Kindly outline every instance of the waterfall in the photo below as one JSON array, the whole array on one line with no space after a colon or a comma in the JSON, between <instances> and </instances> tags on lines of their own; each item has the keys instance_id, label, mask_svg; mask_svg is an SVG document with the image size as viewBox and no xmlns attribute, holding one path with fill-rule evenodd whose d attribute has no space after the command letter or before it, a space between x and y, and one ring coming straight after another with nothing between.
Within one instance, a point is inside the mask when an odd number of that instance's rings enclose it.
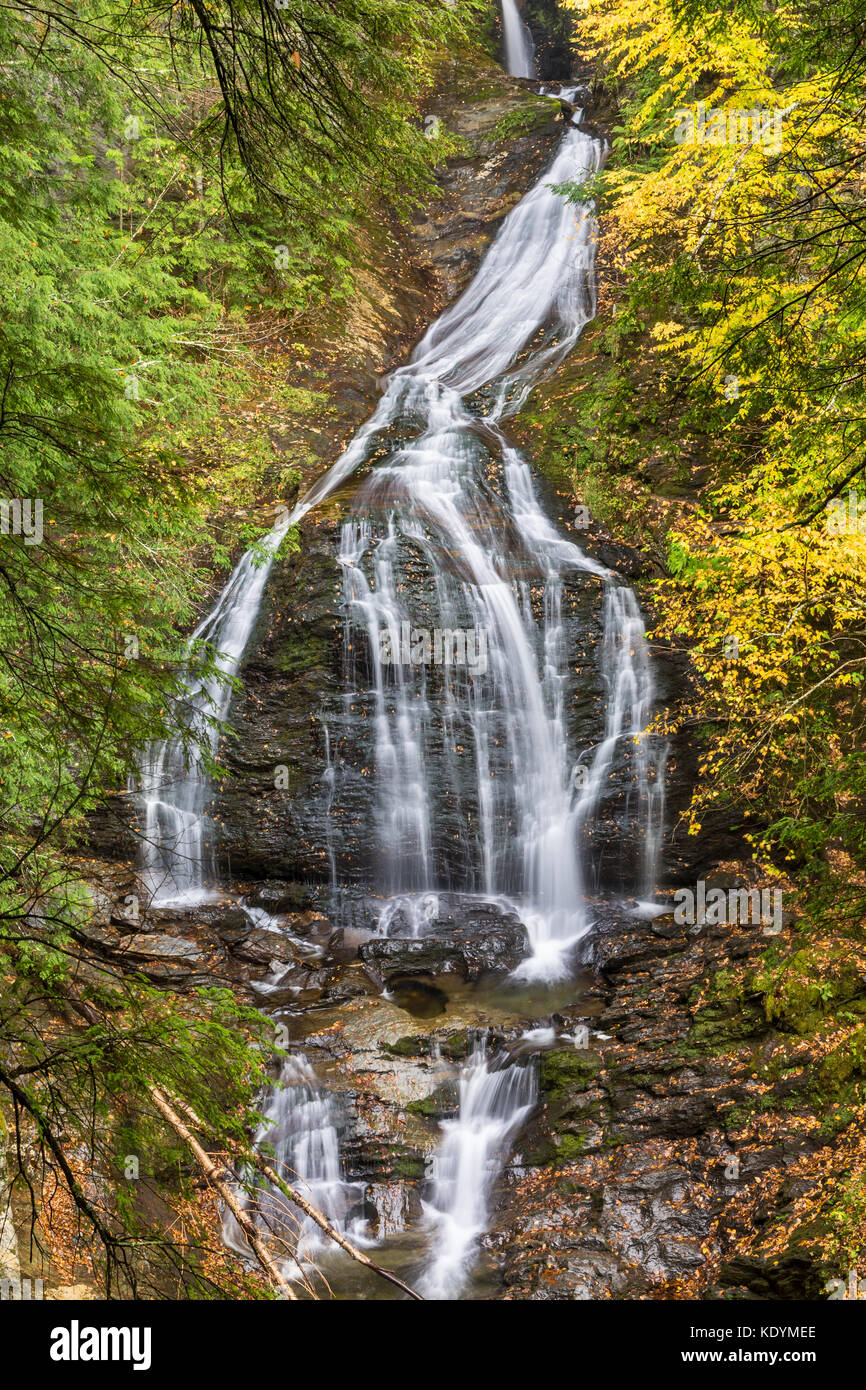
<instances>
[{"instance_id":1,"label":"waterfall","mask_svg":"<svg viewBox=\"0 0 866 1390\"><path fill-rule=\"evenodd\" d=\"M576 826L584 837L609 781L616 756L623 749L633 757L633 777L621 826L623 839L633 835L638 843L639 867L634 886L638 898L653 898L664 813L664 775L667 747L651 740L647 734L655 701L655 690L643 622L634 592L623 584L609 583L605 593L601 668L607 695L604 733L582 780L575 811ZM590 858L584 846L581 863Z\"/></svg>"},{"instance_id":2,"label":"waterfall","mask_svg":"<svg viewBox=\"0 0 866 1390\"><path fill-rule=\"evenodd\" d=\"M417 1287L427 1298L444 1299L454 1298L463 1286L479 1240L487 1227L489 1193L493 1183L505 1164L511 1142L535 1104L537 1087L533 1065L517 1064L491 1069L484 1037L477 1039L469 1062L460 1080L459 1109L456 1119L442 1121L443 1137L434 1159L434 1181L432 1197L424 1206L435 1232L428 1266Z\"/></svg>"},{"instance_id":3,"label":"waterfall","mask_svg":"<svg viewBox=\"0 0 866 1390\"><path fill-rule=\"evenodd\" d=\"M351 520L343 526L339 562L343 572L343 590L347 616L346 643L353 651L351 619L357 615L366 633L374 688L375 757L378 774L378 834L380 843L388 848L384 886L390 893L427 885L431 859L427 793L422 748L414 732L420 712L411 710L409 703L415 692L402 665L385 666L382 633L389 639L404 617L396 594L395 555L397 539L393 518L373 554L374 583L369 583L360 564L374 539L368 522ZM390 709L388 674L395 674L389 690L394 707Z\"/></svg>"},{"instance_id":4,"label":"waterfall","mask_svg":"<svg viewBox=\"0 0 866 1390\"><path fill-rule=\"evenodd\" d=\"M234 676L252 634L271 564L286 530L367 463L342 529L338 559L343 585L343 686L333 720L325 709L327 849L335 900L341 889L340 844L331 819L340 806L346 760L339 743L349 729L360 747L376 862L371 887L385 895L378 926L385 933L398 910L423 935L443 889L511 903L528 929L533 954L518 970L525 979L554 980L570 971L572 947L592 928L591 894L610 886L595 832L603 821L617 862L634 850L632 893L652 897L664 812L664 750L648 732L656 698L638 599L616 576L558 533L545 514L528 464L504 431L535 385L563 361L596 311L592 208L567 202L550 185L586 181L600 165L603 145L572 121L547 172L507 216L468 288L429 328L407 364L392 372L373 415L287 518L238 564L214 611L192 636L218 650L220 673ZM459 1113L445 1124L428 1209L434 1237L423 1285L432 1297L452 1297L462 1286L486 1221L492 1183L535 1099L535 1072L524 1061L497 1069L480 1041L461 1080ZM229 709L231 685L189 677L189 700L202 751L190 753L181 738L154 746L141 759L141 786L147 820L143 870L158 900L198 900L214 884L207 767ZM257 1143L274 1144L279 1164L306 1184L312 1201L344 1230L356 1223L361 1191L341 1176L338 1098L321 1088L305 1059L293 1058L270 1097ZM578 749L571 723L576 692L567 608L575 595L601 600L597 669L604 703L589 747ZM291 1243L301 1260L313 1257L320 1237L282 1197L257 1188L254 1218ZM512 71L520 21L513 0L503 2ZM243 1238L227 1217L226 1240L243 1251Z\"/></svg>"},{"instance_id":5,"label":"waterfall","mask_svg":"<svg viewBox=\"0 0 866 1390\"><path fill-rule=\"evenodd\" d=\"M444 441L449 448L429 484L451 480L455 465L471 463L467 450L479 418L465 410L462 400L489 386L484 418L494 421L515 413L537 381L564 360L597 310L594 282L595 222L587 206L571 204L551 190L553 185L585 182L601 165L602 143L571 124L549 169L509 214L466 291L428 329L407 365L394 371L374 412L333 466L312 486L289 518L296 523L361 466L380 436L400 417L414 417L427 428L406 457L399 451L390 462L393 469L412 462L434 464L438 444ZM577 92L571 87L562 91L570 98ZM529 357L515 365L528 349Z\"/></svg>"},{"instance_id":6,"label":"waterfall","mask_svg":"<svg viewBox=\"0 0 866 1390\"><path fill-rule=\"evenodd\" d=\"M359 728L369 735L362 754L373 767L371 819L377 852L379 888L392 895L431 895L442 887L512 899L529 931L534 954L520 973L551 979L566 972L568 950L592 926L585 890L599 888L592 841L593 819L616 777L629 788L620 832L640 846L641 866L632 891L651 897L661 820L659 755L647 733L655 700L652 676L637 600L616 577L555 531L539 503L528 464L503 434L502 422L518 410L535 383L562 361L595 311L593 218L551 192L550 184L585 179L601 161L601 144L572 124L549 171L507 218L469 288L429 329L407 365L393 373L373 418L295 510L299 518L356 469L381 431L398 423L405 440L379 460L359 487L342 532L339 560L343 576L345 688ZM604 589L601 668L606 690L604 732L579 783L568 742L569 658L563 615L563 588L578 582ZM484 637L485 667L436 661L431 638L443 633Z\"/></svg>"},{"instance_id":7,"label":"waterfall","mask_svg":"<svg viewBox=\"0 0 866 1390\"><path fill-rule=\"evenodd\" d=\"M599 887L591 834L594 818L615 774L632 783L621 831L641 843L642 867L634 892L651 896L662 806L658 756L647 735L654 694L642 623L634 595L603 567L555 532L538 500L528 465L501 429L539 380L562 362L595 312L595 225L589 206L569 204L550 185L584 181L600 166L602 143L571 123L547 172L505 220L471 284L428 330L407 364L393 372L374 414L286 520L264 539L265 561L243 557L213 612L193 635L218 649L223 673L234 675L250 636L274 555L285 531L366 461L374 447L382 456L359 487L341 539L345 634L343 709L362 709L370 739L372 826L385 893L435 893L441 886L513 899L529 930L534 956L523 972L553 979L567 970L567 951L591 926L584 881ZM188 752L179 739L147 750L140 773L146 816L143 869L158 900L200 898L213 880L206 756ZM581 786L576 783L568 727L570 673L562 610L564 586L577 583L605 589L602 670L607 689L605 728ZM232 689L211 681L191 686L190 696L206 752L213 752ZM459 639L485 661L436 661L433 647ZM329 816L339 799L339 760L329 746L325 785ZM410 607L411 577L421 566L427 577L422 625ZM398 428L405 441L385 453L380 436ZM402 632L422 648L418 663L403 651Z\"/></svg>"},{"instance_id":8,"label":"waterfall","mask_svg":"<svg viewBox=\"0 0 866 1390\"><path fill-rule=\"evenodd\" d=\"M326 844L330 875L330 885L332 898L336 898L337 890L337 876L335 848L332 827L332 814L336 772L331 755L330 731L327 724L323 724L323 732L325 748L325 771L322 778L326 793Z\"/></svg>"},{"instance_id":9,"label":"waterfall","mask_svg":"<svg viewBox=\"0 0 866 1390\"><path fill-rule=\"evenodd\" d=\"M362 1219L364 1184L345 1181L341 1169L339 1139L340 1114L337 1096L321 1087L307 1057L299 1054L284 1061L279 1085L270 1090L263 1111L263 1121L254 1138L254 1148L261 1150L263 1145L277 1174L296 1187L336 1228L357 1237L364 1224ZM255 1224L271 1240L287 1245L300 1262L310 1262L321 1249L334 1248L319 1227L278 1190L265 1186L253 1173L244 1176L252 1186L252 1196L245 1198L244 1206L253 1213ZM249 1256L246 1240L231 1212L226 1209L223 1220L223 1237L227 1245L241 1255ZM297 1268L293 1261L287 1261L287 1273L291 1277Z\"/></svg>"},{"instance_id":10,"label":"waterfall","mask_svg":"<svg viewBox=\"0 0 866 1390\"><path fill-rule=\"evenodd\" d=\"M524 22L515 0L502 0L502 15L506 70L509 74L517 77L534 78L536 73L534 44L528 27Z\"/></svg>"},{"instance_id":11,"label":"waterfall","mask_svg":"<svg viewBox=\"0 0 866 1390\"><path fill-rule=\"evenodd\" d=\"M256 621L271 565L290 524L287 518L266 534L257 546L243 554L212 611L193 632L187 650L192 653L207 643L216 654L214 675L198 681L189 673L187 699L191 713L190 728L194 742L187 744L179 737L149 745L139 760L140 797L144 811L144 831L141 844L140 865L143 880L156 903L195 903L208 896L215 886L212 838L206 808L210 786L206 760L214 754L232 695L231 678L235 676Z\"/></svg>"}]
</instances>

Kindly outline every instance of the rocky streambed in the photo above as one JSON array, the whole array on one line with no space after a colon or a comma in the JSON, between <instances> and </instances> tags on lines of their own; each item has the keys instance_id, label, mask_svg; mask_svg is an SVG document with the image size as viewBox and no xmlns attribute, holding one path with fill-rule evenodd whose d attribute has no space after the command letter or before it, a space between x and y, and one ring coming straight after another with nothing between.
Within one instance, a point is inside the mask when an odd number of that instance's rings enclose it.
<instances>
[{"instance_id":1,"label":"rocky streambed","mask_svg":"<svg viewBox=\"0 0 866 1390\"><path fill-rule=\"evenodd\" d=\"M123 957L154 982L178 991L225 984L267 1013L290 1056L302 1054L335 1105L328 1113L339 1143L341 1177L351 1198L347 1219L356 1238L375 1244L376 1259L412 1281L423 1268L432 1242L430 1196L443 1130L458 1114L460 1085L481 1042L493 1067L530 1069L534 1076L534 1103L512 1145L491 1167L487 1229L479 1239L465 1296L497 1299L820 1298L826 1275L798 1236L779 1248L772 1235L805 1196L821 1197L835 1134L821 1119L812 1084L819 1052L808 1040L768 1025L761 1007L719 995L717 981L757 960L767 943L763 928L678 924L671 913L642 919L626 904L598 903L591 951L569 979L550 986L522 983L510 972L523 953L520 925L490 904L452 911L441 932L426 938L388 939L361 928L333 928L324 889L273 880L252 886L245 899L143 916L135 932L107 914L92 930L92 948L110 958ZM315 1259L339 1298L399 1296L349 1262L318 1249Z\"/></svg>"}]
</instances>

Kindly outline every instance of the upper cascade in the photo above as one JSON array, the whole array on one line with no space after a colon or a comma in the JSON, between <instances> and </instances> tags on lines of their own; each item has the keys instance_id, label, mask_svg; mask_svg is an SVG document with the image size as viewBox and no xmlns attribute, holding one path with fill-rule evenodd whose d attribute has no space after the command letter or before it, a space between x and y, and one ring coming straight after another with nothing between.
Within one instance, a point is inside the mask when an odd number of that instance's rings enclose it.
<instances>
[{"instance_id":1,"label":"upper cascade","mask_svg":"<svg viewBox=\"0 0 866 1390\"><path fill-rule=\"evenodd\" d=\"M510 898L528 928L534 952L526 971L553 978L566 967L568 948L592 926L586 896L604 886L593 823L614 781L627 788L617 828L640 870L610 886L650 895L661 822L661 755L647 733L655 697L638 603L610 572L556 532L540 504L528 464L504 435L501 422L517 412L535 384L562 361L595 313L595 224L590 205L569 203L554 186L587 180L602 162L602 143L571 122L548 170L505 220L468 289L430 327L407 364L393 373L373 415L295 509L266 539L264 564L245 555L198 635L213 642L226 675L235 675L255 623L271 562L287 529L378 452L377 460L358 487L343 527L340 555L345 629L343 688L336 709L322 712L331 729L327 792L330 821L342 804L340 738L356 742L373 774L366 783L377 868L375 889L389 894L434 893L439 889ZM145 867L158 896L191 898L215 886L207 769L201 757L186 766L183 746L177 741L149 750L141 769L148 825ZM575 691L571 651L590 634L569 630L563 603L572 586L605 589L600 650L604 713L588 750L572 747ZM421 621L434 633L462 636L475 664L407 660L401 635ZM225 720L229 695L206 682L191 689L191 700L213 751L212 719ZM329 843L334 888L340 887L339 855ZM418 591L418 564L428 576Z\"/></svg>"},{"instance_id":2,"label":"upper cascade","mask_svg":"<svg viewBox=\"0 0 866 1390\"><path fill-rule=\"evenodd\" d=\"M516 0L502 0L502 11L505 65L507 72L513 76L533 79L537 76L534 44L529 28L523 20Z\"/></svg>"}]
</instances>

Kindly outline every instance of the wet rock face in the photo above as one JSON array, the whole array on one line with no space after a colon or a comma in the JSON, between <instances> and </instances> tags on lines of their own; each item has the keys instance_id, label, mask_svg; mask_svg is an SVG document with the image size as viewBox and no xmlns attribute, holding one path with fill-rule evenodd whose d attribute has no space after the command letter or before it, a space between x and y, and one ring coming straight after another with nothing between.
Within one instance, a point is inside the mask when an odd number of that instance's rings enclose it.
<instances>
[{"instance_id":1,"label":"wet rock face","mask_svg":"<svg viewBox=\"0 0 866 1390\"><path fill-rule=\"evenodd\" d=\"M536 65L539 76L543 79L564 79L571 75L574 58L571 42L573 19L560 6L557 0L526 0L524 8L525 17L533 37L536 53Z\"/></svg>"},{"instance_id":2,"label":"wet rock face","mask_svg":"<svg viewBox=\"0 0 866 1390\"><path fill-rule=\"evenodd\" d=\"M327 803L325 743L316 715L339 676L341 644L339 572L336 560L339 530L326 519L312 522L306 529L302 553L289 556L275 567L242 670L242 687L231 706L232 735L224 740L218 753L226 774L216 788L210 814L218 828L218 867L225 877L327 881L329 876L326 817Z\"/></svg>"}]
</instances>

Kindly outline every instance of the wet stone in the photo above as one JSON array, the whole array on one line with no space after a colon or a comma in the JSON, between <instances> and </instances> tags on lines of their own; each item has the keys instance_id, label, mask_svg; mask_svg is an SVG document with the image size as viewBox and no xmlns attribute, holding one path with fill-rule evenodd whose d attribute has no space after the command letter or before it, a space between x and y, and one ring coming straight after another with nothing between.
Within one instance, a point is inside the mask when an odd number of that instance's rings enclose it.
<instances>
[{"instance_id":1,"label":"wet stone","mask_svg":"<svg viewBox=\"0 0 866 1390\"><path fill-rule=\"evenodd\" d=\"M469 913L463 925L450 922L431 924L423 937L373 937L359 948L361 959L375 970L386 982L395 977L455 975L470 983L485 977L510 973L529 952L529 943L526 929L516 916L504 914L497 922L492 913L484 913L481 920Z\"/></svg>"}]
</instances>

